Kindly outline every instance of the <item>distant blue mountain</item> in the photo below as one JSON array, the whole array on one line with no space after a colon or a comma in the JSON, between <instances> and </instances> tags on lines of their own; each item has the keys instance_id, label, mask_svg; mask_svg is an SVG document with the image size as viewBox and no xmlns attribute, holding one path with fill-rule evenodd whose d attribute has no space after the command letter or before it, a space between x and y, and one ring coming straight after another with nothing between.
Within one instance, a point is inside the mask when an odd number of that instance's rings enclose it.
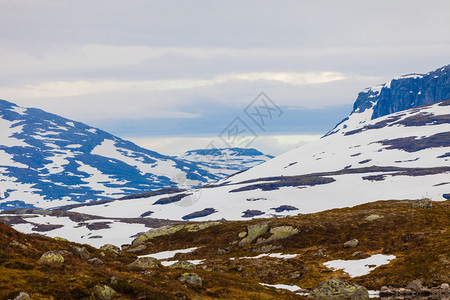
<instances>
[{"instance_id":1,"label":"distant blue mountain","mask_svg":"<svg viewBox=\"0 0 450 300\"><path fill-rule=\"evenodd\" d=\"M198 166L196 162L164 155L140 147L135 144L79 122L74 121L34 108L22 108L8 101L0 100L0 211L15 208L46 208L89 201L107 199L166 188L200 186L229 175L229 171L224 175L216 174L203 166Z\"/></svg>"}]
</instances>

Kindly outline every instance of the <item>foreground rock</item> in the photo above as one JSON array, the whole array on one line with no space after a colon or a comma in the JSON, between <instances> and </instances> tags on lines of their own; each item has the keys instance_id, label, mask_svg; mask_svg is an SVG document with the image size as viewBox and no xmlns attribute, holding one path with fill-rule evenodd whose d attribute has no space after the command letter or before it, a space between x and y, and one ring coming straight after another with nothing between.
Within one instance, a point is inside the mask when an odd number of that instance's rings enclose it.
<instances>
[{"instance_id":1,"label":"foreground rock","mask_svg":"<svg viewBox=\"0 0 450 300\"><path fill-rule=\"evenodd\" d=\"M108 300L112 299L116 293L117 292L110 287L106 285L96 285L94 288L93 296L97 298L97 299Z\"/></svg>"},{"instance_id":2,"label":"foreground rock","mask_svg":"<svg viewBox=\"0 0 450 300\"><path fill-rule=\"evenodd\" d=\"M179 281L189 284L191 284L201 286L202 284L202 279L198 274L194 273L184 273L179 277Z\"/></svg>"},{"instance_id":3,"label":"foreground rock","mask_svg":"<svg viewBox=\"0 0 450 300\"><path fill-rule=\"evenodd\" d=\"M334 278L326 282L323 282L317 285L312 291L309 296L313 298L320 299L369 299L369 295L367 289L362 286L343 281L339 279Z\"/></svg>"},{"instance_id":4,"label":"foreground rock","mask_svg":"<svg viewBox=\"0 0 450 300\"><path fill-rule=\"evenodd\" d=\"M157 268L161 267L161 264L159 260L155 258L151 257L141 257L139 258L127 266L134 267L135 267L143 269Z\"/></svg>"},{"instance_id":5,"label":"foreground rock","mask_svg":"<svg viewBox=\"0 0 450 300\"><path fill-rule=\"evenodd\" d=\"M55 264L64 263L64 258L60 253L51 251L48 251L41 256L39 260L40 262L48 264Z\"/></svg>"}]
</instances>

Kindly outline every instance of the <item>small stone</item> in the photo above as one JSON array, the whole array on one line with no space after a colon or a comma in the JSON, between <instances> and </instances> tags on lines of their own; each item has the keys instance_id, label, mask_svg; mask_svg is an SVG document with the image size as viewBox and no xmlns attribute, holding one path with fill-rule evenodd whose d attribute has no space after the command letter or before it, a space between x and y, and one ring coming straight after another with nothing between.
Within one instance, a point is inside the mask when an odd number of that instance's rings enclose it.
<instances>
[{"instance_id":1,"label":"small stone","mask_svg":"<svg viewBox=\"0 0 450 300\"><path fill-rule=\"evenodd\" d=\"M344 243L344 248L352 248L356 247L359 243L360 242L356 239L353 239Z\"/></svg>"},{"instance_id":2,"label":"small stone","mask_svg":"<svg viewBox=\"0 0 450 300\"><path fill-rule=\"evenodd\" d=\"M183 273L179 278L178 280L185 283L190 284L201 286L202 284L202 279L198 274L194 273Z\"/></svg>"},{"instance_id":3,"label":"small stone","mask_svg":"<svg viewBox=\"0 0 450 300\"><path fill-rule=\"evenodd\" d=\"M14 300L29 300L31 299L29 295L28 294L24 292L20 292L20 293L16 298L15 296Z\"/></svg>"},{"instance_id":4,"label":"small stone","mask_svg":"<svg viewBox=\"0 0 450 300\"><path fill-rule=\"evenodd\" d=\"M64 257L60 254L56 252L50 251L48 251L41 256L39 260L40 262L48 264L55 264L64 263Z\"/></svg>"},{"instance_id":5,"label":"small stone","mask_svg":"<svg viewBox=\"0 0 450 300\"><path fill-rule=\"evenodd\" d=\"M118 282L118 281L117 277L113 276L112 276L110 280L111 285L117 284Z\"/></svg>"},{"instance_id":6,"label":"small stone","mask_svg":"<svg viewBox=\"0 0 450 300\"><path fill-rule=\"evenodd\" d=\"M266 245L259 247L250 249L251 252L261 253L268 252L282 248L282 245L275 245L269 244L271 245Z\"/></svg>"},{"instance_id":7,"label":"small stone","mask_svg":"<svg viewBox=\"0 0 450 300\"><path fill-rule=\"evenodd\" d=\"M239 232L238 237L241 239L245 237L246 235L247 237L247 232L245 231L241 231L243 232Z\"/></svg>"},{"instance_id":8,"label":"small stone","mask_svg":"<svg viewBox=\"0 0 450 300\"><path fill-rule=\"evenodd\" d=\"M351 256L354 257L362 255L362 252L361 251L357 251L353 253L352 252Z\"/></svg>"},{"instance_id":9,"label":"small stone","mask_svg":"<svg viewBox=\"0 0 450 300\"><path fill-rule=\"evenodd\" d=\"M440 285L440 289L441 289L445 290L450 288L449 284L447 283L443 283Z\"/></svg>"},{"instance_id":10,"label":"small stone","mask_svg":"<svg viewBox=\"0 0 450 300\"><path fill-rule=\"evenodd\" d=\"M106 256L104 252L100 252L99 255L103 257L105 257Z\"/></svg>"},{"instance_id":11,"label":"small stone","mask_svg":"<svg viewBox=\"0 0 450 300\"><path fill-rule=\"evenodd\" d=\"M411 203L411 207L414 208L432 209L432 203L431 199L427 198L423 198L423 199L416 200Z\"/></svg>"},{"instance_id":12,"label":"small stone","mask_svg":"<svg viewBox=\"0 0 450 300\"><path fill-rule=\"evenodd\" d=\"M230 249L224 249L220 248L217 250L217 254L221 255L224 254L229 253L230 251Z\"/></svg>"},{"instance_id":13,"label":"small stone","mask_svg":"<svg viewBox=\"0 0 450 300\"><path fill-rule=\"evenodd\" d=\"M313 256L318 257L324 257L325 255L323 251L326 249L320 249L315 253L314 252Z\"/></svg>"},{"instance_id":14,"label":"small stone","mask_svg":"<svg viewBox=\"0 0 450 300\"><path fill-rule=\"evenodd\" d=\"M156 271L148 270L141 273L144 275L149 276L154 274L155 272Z\"/></svg>"},{"instance_id":15,"label":"small stone","mask_svg":"<svg viewBox=\"0 0 450 300\"><path fill-rule=\"evenodd\" d=\"M410 289L416 291L423 287L421 280L413 280L413 281L409 283L406 287L406 289Z\"/></svg>"},{"instance_id":16,"label":"small stone","mask_svg":"<svg viewBox=\"0 0 450 300\"><path fill-rule=\"evenodd\" d=\"M22 249L27 249L29 248L25 245L14 240L10 242L9 245L18 247Z\"/></svg>"},{"instance_id":17,"label":"small stone","mask_svg":"<svg viewBox=\"0 0 450 300\"><path fill-rule=\"evenodd\" d=\"M158 268L162 265L161 264L159 260L155 258L149 257L140 257L132 263L127 266L140 268L142 269L157 268Z\"/></svg>"},{"instance_id":18,"label":"small stone","mask_svg":"<svg viewBox=\"0 0 450 300\"><path fill-rule=\"evenodd\" d=\"M68 240L64 238L60 237L54 237L54 240L58 241L62 241L67 242Z\"/></svg>"},{"instance_id":19,"label":"small stone","mask_svg":"<svg viewBox=\"0 0 450 300\"><path fill-rule=\"evenodd\" d=\"M170 266L170 268L175 268L188 269L192 270L196 268L196 267L193 263L185 261L178 261Z\"/></svg>"},{"instance_id":20,"label":"small stone","mask_svg":"<svg viewBox=\"0 0 450 300\"><path fill-rule=\"evenodd\" d=\"M381 218L382 218L384 217L376 214L373 214L368 216L364 219L371 222L377 220Z\"/></svg>"},{"instance_id":21,"label":"small stone","mask_svg":"<svg viewBox=\"0 0 450 300\"><path fill-rule=\"evenodd\" d=\"M295 273L291 273L289 276L289 279L296 279L300 278L302 274L299 272L293 272Z\"/></svg>"},{"instance_id":22,"label":"small stone","mask_svg":"<svg viewBox=\"0 0 450 300\"><path fill-rule=\"evenodd\" d=\"M95 265L103 264L103 261L98 258L91 258L93 259L89 259L88 262Z\"/></svg>"},{"instance_id":23,"label":"small stone","mask_svg":"<svg viewBox=\"0 0 450 300\"><path fill-rule=\"evenodd\" d=\"M380 290L381 291L385 291L390 289L386 286L382 286Z\"/></svg>"},{"instance_id":24,"label":"small stone","mask_svg":"<svg viewBox=\"0 0 450 300\"><path fill-rule=\"evenodd\" d=\"M94 288L94 295L100 299L105 300L109 300L113 298L116 293L112 288L106 285L96 285Z\"/></svg>"}]
</instances>

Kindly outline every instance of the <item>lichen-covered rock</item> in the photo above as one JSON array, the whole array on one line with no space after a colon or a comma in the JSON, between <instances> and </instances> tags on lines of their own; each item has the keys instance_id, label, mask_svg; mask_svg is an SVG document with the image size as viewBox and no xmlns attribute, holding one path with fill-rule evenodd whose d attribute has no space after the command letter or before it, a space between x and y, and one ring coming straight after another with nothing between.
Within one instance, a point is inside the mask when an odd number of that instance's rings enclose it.
<instances>
[{"instance_id":1,"label":"lichen-covered rock","mask_svg":"<svg viewBox=\"0 0 450 300\"><path fill-rule=\"evenodd\" d=\"M99 299L105 300L109 300L113 298L116 293L117 292L110 287L106 285L97 285L94 287L94 291L93 295Z\"/></svg>"},{"instance_id":2,"label":"lichen-covered rock","mask_svg":"<svg viewBox=\"0 0 450 300\"><path fill-rule=\"evenodd\" d=\"M140 268L142 269L159 268L161 265L160 261L158 259L151 257L140 257L130 264L127 266Z\"/></svg>"},{"instance_id":3,"label":"lichen-covered rock","mask_svg":"<svg viewBox=\"0 0 450 300\"><path fill-rule=\"evenodd\" d=\"M187 269L191 270L196 269L196 267L193 263L186 261L178 261L170 266L170 268L176 268Z\"/></svg>"},{"instance_id":4,"label":"lichen-covered rock","mask_svg":"<svg viewBox=\"0 0 450 300\"><path fill-rule=\"evenodd\" d=\"M356 239L351 239L353 240L350 240L344 243L344 248L352 248L356 247L359 243L360 242Z\"/></svg>"},{"instance_id":5,"label":"lichen-covered rock","mask_svg":"<svg viewBox=\"0 0 450 300\"><path fill-rule=\"evenodd\" d=\"M196 232L207 228L213 226L218 225L223 223L221 222L204 222L206 223L188 224L167 225L158 228L152 229L143 234L139 235L137 238L132 241L132 246L135 247L139 245L144 243L149 240L160 236L164 236L173 234L183 229L185 229L190 232Z\"/></svg>"},{"instance_id":6,"label":"lichen-covered rock","mask_svg":"<svg viewBox=\"0 0 450 300\"><path fill-rule=\"evenodd\" d=\"M318 299L369 299L369 295L367 289L362 286L343 281L335 278L328 281L320 283L314 288L310 294L310 297Z\"/></svg>"},{"instance_id":7,"label":"lichen-covered rock","mask_svg":"<svg viewBox=\"0 0 450 300\"><path fill-rule=\"evenodd\" d=\"M20 292L20 293L16 298L15 296L14 300L29 300L31 299L29 295L28 294L24 292Z\"/></svg>"},{"instance_id":8,"label":"lichen-covered rock","mask_svg":"<svg viewBox=\"0 0 450 300\"><path fill-rule=\"evenodd\" d=\"M121 250L122 249L112 244L106 244L102 246L98 249L106 251L111 251L119 253Z\"/></svg>"},{"instance_id":9,"label":"lichen-covered rock","mask_svg":"<svg viewBox=\"0 0 450 300\"><path fill-rule=\"evenodd\" d=\"M222 224L222 222L214 221L216 222L208 222L193 224L187 224L185 225L185 229L190 232L195 232L203 230L212 226L214 226Z\"/></svg>"},{"instance_id":10,"label":"lichen-covered rock","mask_svg":"<svg viewBox=\"0 0 450 300\"><path fill-rule=\"evenodd\" d=\"M241 239L245 237L247 234L247 232L245 231L240 232L238 233L238 237Z\"/></svg>"},{"instance_id":11,"label":"lichen-covered rock","mask_svg":"<svg viewBox=\"0 0 450 300\"><path fill-rule=\"evenodd\" d=\"M255 240L262 235L268 232L269 230L269 226L268 222L264 222L254 225L249 225L247 228L247 236L244 238L239 242L239 246L245 246L249 244Z\"/></svg>"},{"instance_id":12,"label":"lichen-covered rock","mask_svg":"<svg viewBox=\"0 0 450 300\"><path fill-rule=\"evenodd\" d=\"M322 248L320 249L315 253L314 252L313 256L318 257L324 257L325 255L323 251L326 249Z\"/></svg>"},{"instance_id":13,"label":"lichen-covered rock","mask_svg":"<svg viewBox=\"0 0 450 300\"><path fill-rule=\"evenodd\" d=\"M384 217L377 214L373 214L368 216L364 219L371 222L377 220L381 218L382 218Z\"/></svg>"},{"instance_id":14,"label":"lichen-covered rock","mask_svg":"<svg viewBox=\"0 0 450 300\"><path fill-rule=\"evenodd\" d=\"M183 273L179 278L178 280L185 283L190 284L201 286L202 284L202 279L198 274L194 273Z\"/></svg>"},{"instance_id":15,"label":"lichen-covered rock","mask_svg":"<svg viewBox=\"0 0 450 300\"><path fill-rule=\"evenodd\" d=\"M275 245L269 244L271 245L265 245L260 247L254 248L253 247L250 251L258 253L261 253L268 252L282 248L282 245Z\"/></svg>"},{"instance_id":16,"label":"lichen-covered rock","mask_svg":"<svg viewBox=\"0 0 450 300\"><path fill-rule=\"evenodd\" d=\"M298 229L297 229L292 226L278 226L280 227L275 227L270 230L271 235L272 234L269 238L265 239L262 238L257 241L259 243L269 242L287 238L299 232Z\"/></svg>"},{"instance_id":17,"label":"lichen-covered rock","mask_svg":"<svg viewBox=\"0 0 450 300\"><path fill-rule=\"evenodd\" d=\"M416 200L411 203L411 207L414 208L432 209L432 203L431 199L427 198L423 198L423 199Z\"/></svg>"},{"instance_id":18,"label":"lichen-covered rock","mask_svg":"<svg viewBox=\"0 0 450 300\"><path fill-rule=\"evenodd\" d=\"M41 256L39 260L40 262L48 264L55 264L64 263L64 258L60 253L51 251L48 251Z\"/></svg>"},{"instance_id":19,"label":"lichen-covered rock","mask_svg":"<svg viewBox=\"0 0 450 300\"><path fill-rule=\"evenodd\" d=\"M59 241L69 241L67 239L60 237L54 237L54 240Z\"/></svg>"},{"instance_id":20,"label":"lichen-covered rock","mask_svg":"<svg viewBox=\"0 0 450 300\"><path fill-rule=\"evenodd\" d=\"M125 251L129 253L132 253L142 251L147 249L147 246L145 244L141 244L135 247L131 247L126 249Z\"/></svg>"}]
</instances>

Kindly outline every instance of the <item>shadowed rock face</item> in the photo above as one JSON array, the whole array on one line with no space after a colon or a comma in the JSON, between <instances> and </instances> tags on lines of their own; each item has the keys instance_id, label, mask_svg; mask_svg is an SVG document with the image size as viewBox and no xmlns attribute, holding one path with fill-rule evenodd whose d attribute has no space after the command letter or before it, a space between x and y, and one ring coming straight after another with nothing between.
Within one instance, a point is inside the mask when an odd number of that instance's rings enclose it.
<instances>
[{"instance_id":1,"label":"shadowed rock face","mask_svg":"<svg viewBox=\"0 0 450 300\"><path fill-rule=\"evenodd\" d=\"M371 119L373 119L417 106L423 105L450 99L450 65L448 65L426 74L412 74L398 77L392 80L389 87L385 85L379 92L369 89L359 93L353 109L354 112L361 112L371 107L375 101L376 103L373 107L374 111Z\"/></svg>"}]
</instances>

